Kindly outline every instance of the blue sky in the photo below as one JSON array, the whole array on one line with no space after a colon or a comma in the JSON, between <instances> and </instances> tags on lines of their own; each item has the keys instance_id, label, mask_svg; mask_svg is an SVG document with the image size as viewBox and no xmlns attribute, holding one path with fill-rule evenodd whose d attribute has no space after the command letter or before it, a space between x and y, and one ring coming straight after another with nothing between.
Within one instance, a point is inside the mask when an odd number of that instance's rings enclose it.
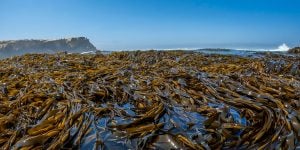
<instances>
[{"instance_id":1,"label":"blue sky","mask_svg":"<svg viewBox=\"0 0 300 150\"><path fill-rule=\"evenodd\" d=\"M282 43L286 43L290 46L300 45L300 0L0 0L0 40L23 39L53 39L77 36L83 36L88 37L97 48L107 50L130 49L163 48L225 47L240 48L269 48L276 47Z\"/></svg>"}]
</instances>

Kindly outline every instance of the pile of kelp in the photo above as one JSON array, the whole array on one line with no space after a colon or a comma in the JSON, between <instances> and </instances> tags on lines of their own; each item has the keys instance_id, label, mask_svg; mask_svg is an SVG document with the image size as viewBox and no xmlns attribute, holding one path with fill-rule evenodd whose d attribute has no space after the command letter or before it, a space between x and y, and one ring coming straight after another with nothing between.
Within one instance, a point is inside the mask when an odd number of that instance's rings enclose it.
<instances>
[{"instance_id":1,"label":"pile of kelp","mask_svg":"<svg viewBox=\"0 0 300 150\"><path fill-rule=\"evenodd\" d=\"M60 53L56 54L29 54L6 59L0 61L0 149L7 149L107 149L272 149L300 149L300 57L269 54L259 58L218 55L207 55L193 52L175 51L148 51L144 52L136 51L134 52L116 52L108 55L92 54L85 55Z\"/></svg>"}]
</instances>

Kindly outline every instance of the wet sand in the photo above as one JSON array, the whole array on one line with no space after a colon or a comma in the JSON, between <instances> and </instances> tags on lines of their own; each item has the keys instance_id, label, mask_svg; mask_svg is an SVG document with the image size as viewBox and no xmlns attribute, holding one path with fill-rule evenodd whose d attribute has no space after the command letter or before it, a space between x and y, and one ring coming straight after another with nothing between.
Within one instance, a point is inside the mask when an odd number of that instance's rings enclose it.
<instances>
[{"instance_id":1,"label":"wet sand","mask_svg":"<svg viewBox=\"0 0 300 150\"><path fill-rule=\"evenodd\" d=\"M66 148L81 149L234 149L295 149L300 147L300 55L284 55L269 53L263 53L252 57L198 53L190 51L136 51L134 52L115 52L108 54L89 54L85 55L60 53L56 54L31 54L0 60L0 149L62 149Z\"/></svg>"}]
</instances>

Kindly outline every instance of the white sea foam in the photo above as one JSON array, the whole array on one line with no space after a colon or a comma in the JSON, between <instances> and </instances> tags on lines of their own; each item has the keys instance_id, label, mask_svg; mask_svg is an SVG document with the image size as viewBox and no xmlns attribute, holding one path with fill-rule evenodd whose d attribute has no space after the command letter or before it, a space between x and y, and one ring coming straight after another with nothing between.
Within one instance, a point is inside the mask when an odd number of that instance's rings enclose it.
<instances>
[{"instance_id":1,"label":"white sea foam","mask_svg":"<svg viewBox=\"0 0 300 150\"><path fill-rule=\"evenodd\" d=\"M234 48L224 47L224 49L236 50L241 51L263 51L261 52L268 51L275 51L273 52L277 51L278 53L278 51L285 52L283 51L287 51L291 48L286 44L284 43L278 46L278 47L273 49L271 48L268 49L264 48ZM205 48L201 48L197 47L199 48L151 48L135 49L129 49L113 50L110 51L132 51L139 50L143 51L152 50L161 50L165 51L174 50L190 50L207 49ZM82 54L91 54L96 53L93 51L87 51L85 52L80 53ZM214 49L213 47L212 49ZM220 50L222 50L221 48Z\"/></svg>"},{"instance_id":2,"label":"white sea foam","mask_svg":"<svg viewBox=\"0 0 300 150\"><path fill-rule=\"evenodd\" d=\"M284 43L281 45L276 49L272 49L269 51L287 51L291 48Z\"/></svg>"},{"instance_id":3,"label":"white sea foam","mask_svg":"<svg viewBox=\"0 0 300 150\"><path fill-rule=\"evenodd\" d=\"M84 51L86 52L81 52L81 54L95 54L95 51Z\"/></svg>"},{"instance_id":4,"label":"white sea foam","mask_svg":"<svg viewBox=\"0 0 300 150\"><path fill-rule=\"evenodd\" d=\"M250 48L233 48L232 50L247 51L263 51L261 52L266 51L272 51L276 52L280 51L282 52L287 51L291 48L286 44L284 43L280 45L276 48L271 49L273 48L266 48L268 49L264 48L254 48L256 49Z\"/></svg>"}]
</instances>

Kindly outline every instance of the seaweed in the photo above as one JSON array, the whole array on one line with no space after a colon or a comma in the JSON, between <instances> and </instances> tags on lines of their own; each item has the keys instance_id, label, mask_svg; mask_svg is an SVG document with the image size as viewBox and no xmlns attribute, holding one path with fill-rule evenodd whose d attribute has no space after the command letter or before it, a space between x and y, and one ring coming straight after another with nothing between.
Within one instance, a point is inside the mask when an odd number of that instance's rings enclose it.
<instances>
[{"instance_id":1,"label":"seaweed","mask_svg":"<svg viewBox=\"0 0 300 150\"><path fill-rule=\"evenodd\" d=\"M0 149L64 149L68 148L79 149L279 149L295 149L300 147L300 75L299 71L300 65L299 56L277 55L267 54L257 58L226 55L206 55L201 53L186 51L135 51L131 52L115 52L108 54L89 54L85 55L60 53L54 54L28 54L0 60Z\"/></svg>"}]
</instances>

